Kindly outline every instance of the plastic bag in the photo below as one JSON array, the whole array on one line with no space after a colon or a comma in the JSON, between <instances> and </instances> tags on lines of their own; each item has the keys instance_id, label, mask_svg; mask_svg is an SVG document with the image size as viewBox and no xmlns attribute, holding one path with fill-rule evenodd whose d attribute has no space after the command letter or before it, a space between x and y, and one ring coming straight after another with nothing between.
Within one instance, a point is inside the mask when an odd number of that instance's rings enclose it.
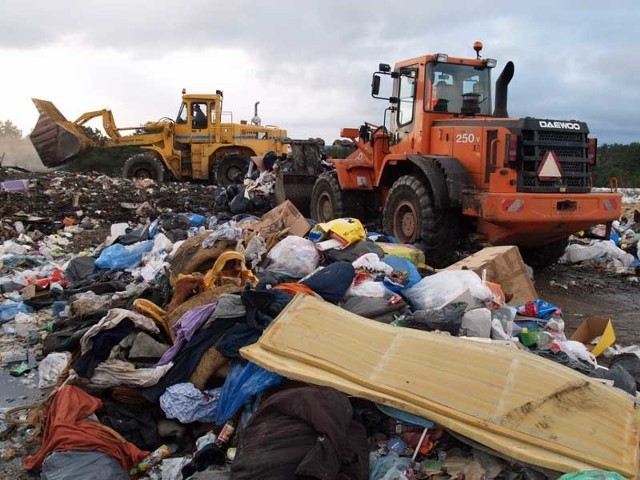
<instances>
[{"instance_id":1,"label":"plastic bag","mask_svg":"<svg viewBox=\"0 0 640 480\"><path fill-rule=\"evenodd\" d=\"M313 272L317 266L319 261L319 255L313 243L309 240L293 235L285 238L273 247L266 256L270 262L266 270L274 273L278 273L295 278L301 278Z\"/></svg>"},{"instance_id":2,"label":"plastic bag","mask_svg":"<svg viewBox=\"0 0 640 480\"><path fill-rule=\"evenodd\" d=\"M266 370L249 361L246 365L236 364L228 375L222 388L215 417L215 423L218 425L224 425L228 420L232 418L239 409L254 396L259 394L268 389L281 383L285 379L277 374Z\"/></svg>"},{"instance_id":3,"label":"plastic bag","mask_svg":"<svg viewBox=\"0 0 640 480\"><path fill-rule=\"evenodd\" d=\"M561 309L557 306L537 298L536 300L530 301L516 307L518 313L525 316L547 320L551 318L557 310L562 315Z\"/></svg>"},{"instance_id":4,"label":"plastic bag","mask_svg":"<svg viewBox=\"0 0 640 480\"><path fill-rule=\"evenodd\" d=\"M470 299L473 303L468 308L482 307L484 302L491 300L493 294L489 288L482 284L482 280L475 272L468 270L445 270L424 278L414 286L402 292L415 310L431 310L439 308L463 295L468 291Z\"/></svg>"},{"instance_id":5,"label":"plastic bag","mask_svg":"<svg viewBox=\"0 0 640 480\"><path fill-rule=\"evenodd\" d=\"M360 220L353 218L341 218L318 224L310 232L310 237L319 240L329 237L335 238L345 245L350 245L360 240L366 240L366 232Z\"/></svg>"},{"instance_id":6,"label":"plastic bag","mask_svg":"<svg viewBox=\"0 0 640 480\"><path fill-rule=\"evenodd\" d=\"M160 406L169 420L174 418L182 423L201 422L206 423L213 422L218 408L221 392L220 388L203 391L201 391L189 382L175 384L168 387L159 399Z\"/></svg>"},{"instance_id":7,"label":"plastic bag","mask_svg":"<svg viewBox=\"0 0 640 480\"><path fill-rule=\"evenodd\" d=\"M152 240L148 240L125 247L123 244L115 244L103 250L95 263L98 268L117 270L122 270L128 268L134 268L140 265L143 255L151 250L154 242Z\"/></svg>"},{"instance_id":8,"label":"plastic bag","mask_svg":"<svg viewBox=\"0 0 640 480\"><path fill-rule=\"evenodd\" d=\"M491 322L491 311L486 308L479 308L466 312L462 318L461 332L461 336L485 338L490 338L492 325Z\"/></svg>"},{"instance_id":9,"label":"plastic bag","mask_svg":"<svg viewBox=\"0 0 640 480\"><path fill-rule=\"evenodd\" d=\"M409 477L406 475L406 471L411 467L412 463L411 459L406 457L398 457L394 455L391 455L377 458L370 467L369 480L408 480Z\"/></svg>"},{"instance_id":10,"label":"plastic bag","mask_svg":"<svg viewBox=\"0 0 640 480\"><path fill-rule=\"evenodd\" d=\"M47 355L38 365L38 373L39 377L38 386L41 389L49 388L55 386L58 378L61 373L66 367L71 357L70 352L54 352Z\"/></svg>"},{"instance_id":11,"label":"plastic bag","mask_svg":"<svg viewBox=\"0 0 640 480\"><path fill-rule=\"evenodd\" d=\"M400 293L406 289L412 287L421 281L421 277L416 267L412 262L405 258L397 256L389 256L382 259L382 262L392 267L394 272L390 275L385 276L383 283L388 289L395 293Z\"/></svg>"}]
</instances>

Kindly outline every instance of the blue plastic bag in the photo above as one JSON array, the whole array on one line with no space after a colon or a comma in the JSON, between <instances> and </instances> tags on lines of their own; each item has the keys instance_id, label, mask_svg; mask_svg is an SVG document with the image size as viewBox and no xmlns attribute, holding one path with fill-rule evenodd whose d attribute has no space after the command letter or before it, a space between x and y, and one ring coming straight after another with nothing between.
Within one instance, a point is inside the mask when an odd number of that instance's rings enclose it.
<instances>
[{"instance_id":1,"label":"blue plastic bag","mask_svg":"<svg viewBox=\"0 0 640 480\"><path fill-rule=\"evenodd\" d=\"M223 425L234 416L237 411L254 396L258 395L268 389L281 383L285 379L277 374L266 370L249 361L245 366L239 363L235 364L225 381L219 398L215 421L217 425Z\"/></svg>"},{"instance_id":2,"label":"blue plastic bag","mask_svg":"<svg viewBox=\"0 0 640 480\"><path fill-rule=\"evenodd\" d=\"M120 244L115 244L103 250L95 263L97 267L103 269L120 270L128 268L134 268L140 265L143 255L152 250L153 244L153 240L148 240L127 246Z\"/></svg>"},{"instance_id":3,"label":"blue plastic bag","mask_svg":"<svg viewBox=\"0 0 640 480\"><path fill-rule=\"evenodd\" d=\"M383 281L384 286L395 293L399 293L408 288L412 287L421 281L421 277L416 267L412 262L405 258L392 255L383 258L382 261L392 267L394 271L407 272L408 276L408 282L406 285L402 286L390 281L386 277Z\"/></svg>"},{"instance_id":4,"label":"blue plastic bag","mask_svg":"<svg viewBox=\"0 0 640 480\"><path fill-rule=\"evenodd\" d=\"M562 313L561 309L557 306L540 299L535 299L537 300L530 301L516 307L519 314L529 317L542 319L545 320L549 320L557 310L561 315Z\"/></svg>"},{"instance_id":5,"label":"blue plastic bag","mask_svg":"<svg viewBox=\"0 0 640 480\"><path fill-rule=\"evenodd\" d=\"M182 215L186 216L190 221L191 222L190 226L193 227L197 227L204 226L206 222L206 218L202 215L193 213L183 213Z\"/></svg>"},{"instance_id":6,"label":"blue plastic bag","mask_svg":"<svg viewBox=\"0 0 640 480\"><path fill-rule=\"evenodd\" d=\"M14 319L18 313L32 313L33 309L24 303L20 303L8 301L4 303L0 304L0 323L4 323L10 321Z\"/></svg>"}]
</instances>

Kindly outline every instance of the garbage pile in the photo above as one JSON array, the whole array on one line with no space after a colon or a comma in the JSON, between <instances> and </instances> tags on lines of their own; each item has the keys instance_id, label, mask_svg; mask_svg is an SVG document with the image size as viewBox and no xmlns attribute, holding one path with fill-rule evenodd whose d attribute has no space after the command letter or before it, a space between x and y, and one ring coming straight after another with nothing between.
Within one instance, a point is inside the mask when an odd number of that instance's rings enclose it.
<instances>
[{"instance_id":1,"label":"garbage pile","mask_svg":"<svg viewBox=\"0 0 640 480\"><path fill-rule=\"evenodd\" d=\"M562 263L575 264L589 268L596 268L605 273L626 275L636 277L640 272L640 261L638 257L638 241L640 241L640 212L636 209L630 217L623 216L620 221L613 221L610 234L608 239L602 239L607 237L606 226L600 225L593 228L588 232L572 236L563 256L558 260Z\"/></svg>"},{"instance_id":2,"label":"garbage pile","mask_svg":"<svg viewBox=\"0 0 640 480\"><path fill-rule=\"evenodd\" d=\"M440 478L557 478L561 473L583 470L612 470L599 479L638 475L637 423L634 400L640 373L640 357L615 356L609 369L598 365L596 357L616 340L612 325L591 323L567 340L560 308L539 299L516 247L490 247L440 272L427 267L421 250L365 230L359 219L345 218L312 226L289 201L258 218L247 214L228 218L199 211L165 212L135 226L114 222L101 246L70 256L59 243L65 232L32 240L28 229L2 244L0 256L3 296L0 311L3 332L2 361L19 376L36 367L46 399L31 407L27 418L6 411L4 422L26 424L33 429L33 447L23 459L24 468L45 478L257 479L299 478L373 480Z\"/></svg>"}]
</instances>

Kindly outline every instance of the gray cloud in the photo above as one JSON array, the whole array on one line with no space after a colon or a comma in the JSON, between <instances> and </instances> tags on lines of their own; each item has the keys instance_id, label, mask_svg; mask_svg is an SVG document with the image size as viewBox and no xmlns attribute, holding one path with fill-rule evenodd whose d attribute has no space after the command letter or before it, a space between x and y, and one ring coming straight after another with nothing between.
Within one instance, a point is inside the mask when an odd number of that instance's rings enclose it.
<instances>
[{"instance_id":1,"label":"gray cloud","mask_svg":"<svg viewBox=\"0 0 640 480\"><path fill-rule=\"evenodd\" d=\"M511 59L516 62L516 75L510 87L510 114L553 118L578 118L588 122L593 132L606 142L638 141L636 106L640 100L636 80L640 71L635 32L640 22L640 4L632 0L605 3L593 0L543 0L519 4L509 1L426 2L422 0L349 2L334 0L287 0L269 3L240 0L229 2L198 0L178 2L159 0L151 2L67 0L59 2L38 1L27 9L21 0L4 0L0 6L0 48L31 50L70 40L97 49L113 48L141 61L161 61L164 55L214 48L250 51L260 80L270 89L304 86L304 95L326 97L326 108L319 112L302 112L283 116L294 121L294 127L326 129L333 124L337 133L340 127L366 120L378 122L386 105L371 100L368 91L371 73L380 61L391 63L406 58L441 51L460 56L471 56L473 40L485 41L484 55L499 59L499 66Z\"/></svg>"}]
</instances>

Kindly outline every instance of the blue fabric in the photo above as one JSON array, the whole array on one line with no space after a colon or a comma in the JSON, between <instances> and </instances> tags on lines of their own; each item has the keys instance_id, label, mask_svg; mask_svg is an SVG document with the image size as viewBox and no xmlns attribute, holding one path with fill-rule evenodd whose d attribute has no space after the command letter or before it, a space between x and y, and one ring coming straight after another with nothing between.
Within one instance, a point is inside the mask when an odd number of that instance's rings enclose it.
<instances>
[{"instance_id":1,"label":"blue fabric","mask_svg":"<svg viewBox=\"0 0 640 480\"><path fill-rule=\"evenodd\" d=\"M219 401L221 394L221 388L203 391L201 391L192 384L188 383L178 383L167 388L160 398L160 405L167 417L171 419L175 418L182 423L190 423L194 422L211 423L215 421Z\"/></svg>"},{"instance_id":2,"label":"blue fabric","mask_svg":"<svg viewBox=\"0 0 640 480\"><path fill-rule=\"evenodd\" d=\"M355 276L355 270L353 266L350 262L335 262L316 272L301 283L307 286L325 300L335 304L340 302L351 285Z\"/></svg>"},{"instance_id":3,"label":"blue fabric","mask_svg":"<svg viewBox=\"0 0 640 480\"><path fill-rule=\"evenodd\" d=\"M434 425L434 423L428 420L418 416L393 407L381 404L376 403L376 407L381 411L387 415L393 417L402 421L406 423L410 423L414 425L418 425L427 428L432 428Z\"/></svg>"}]
</instances>

